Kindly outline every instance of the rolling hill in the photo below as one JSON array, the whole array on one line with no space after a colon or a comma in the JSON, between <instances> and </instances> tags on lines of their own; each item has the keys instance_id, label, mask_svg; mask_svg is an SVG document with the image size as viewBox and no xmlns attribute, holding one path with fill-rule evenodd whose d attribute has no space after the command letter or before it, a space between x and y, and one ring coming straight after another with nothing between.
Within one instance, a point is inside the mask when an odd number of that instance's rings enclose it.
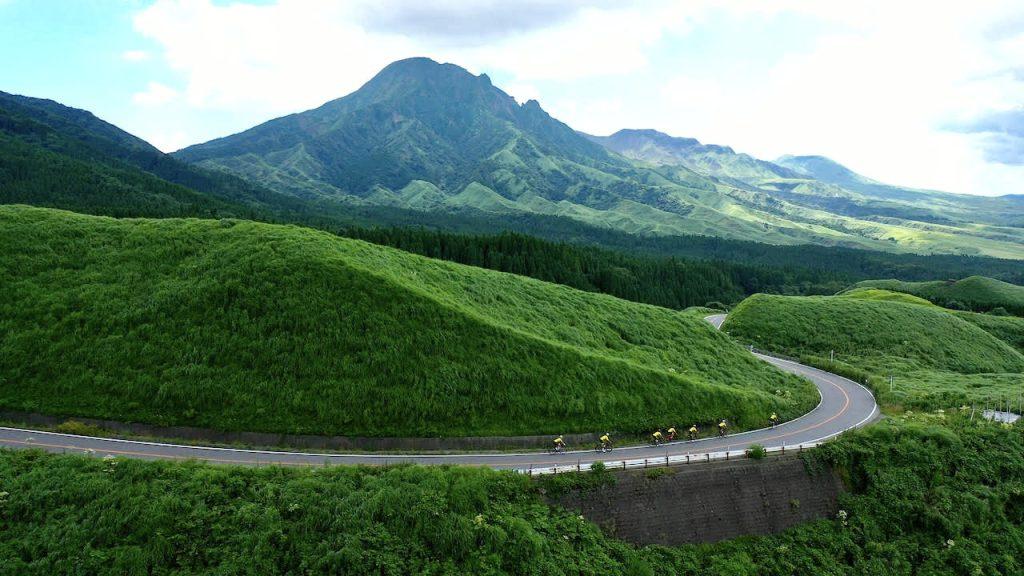
<instances>
[{"instance_id":1,"label":"rolling hill","mask_svg":"<svg viewBox=\"0 0 1024 576\"><path fill-rule=\"evenodd\" d=\"M604 430L639 431L663 424L729 418L741 426L757 426L772 409L789 418L812 408L817 398L812 385L768 367L691 315L504 274L433 260L308 229L231 220L116 220L38 208L0 206L1 270L6 282L0 313L0 406L10 409L235 430L361 435L502 435Z\"/></svg>"},{"instance_id":2,"label":"rolling hill","mask_svg":"<svg viewBox=\"0 0 1024 576\"><path fill-rule=\"evenodd\" d=\"M985 312L1000 308L1015 315L1024 316L1024 287L994 279L980 276L971 276L960 280L917 282L905 282L897 280L871 280L859 282L856 287L876 288L915 295L947 308L960 309L967 309L979 312Z\"/></svg>"},{"instance_id":3,"label":"rolling hill","mask_svg":"<svg viewBox=\"0 0 1024 576\"><path fill-rule=\"evenodd\" d=\"M1024 356L1007 342L951 312L935 306L865 296L867 292L857 291L847 295L824 297L796 297L756 295L745 300L732 311L722 328L742 341L773 351L801 357L812 363L868 381L883 402L911 407L943 408L1016 396L1024 380ZM895 388L890 392L887 380L889 375L895 375ZM836 362L828 361L833 350Z\"/></svg>"},{"instance_id":4,"label":"rolling hill","mask_svg":"<svg viewBox=\"0 0 1024 576\"><path fill-rule=\"evenodd\" d=\"M730 149L693 144L689 148L701 151L700 160L689 165L640 162L609 150L548 115L535 100L520 104L495 86L486 75L476 76L457 66L419 57L392 63L354 93L311 110L279 118L234 135L186 148L174 154L180 159L245 177L274 190L307 199L329 199L357 206L388 206L437 213L480 213L507 218L521 213L556 216L639 235L665 236L693 234L787 245L805 243L904 252L969 254L1024 258L1024 233L1020 229L988 224L971 226L915 206L893 205L887 210L838 210L834 194L823 194L822 187L840 190L776 165L733 153ZM663 145L658 156L671 155ZM702 170L721 165L722 170Z\"/></svg>"}]
</instances>

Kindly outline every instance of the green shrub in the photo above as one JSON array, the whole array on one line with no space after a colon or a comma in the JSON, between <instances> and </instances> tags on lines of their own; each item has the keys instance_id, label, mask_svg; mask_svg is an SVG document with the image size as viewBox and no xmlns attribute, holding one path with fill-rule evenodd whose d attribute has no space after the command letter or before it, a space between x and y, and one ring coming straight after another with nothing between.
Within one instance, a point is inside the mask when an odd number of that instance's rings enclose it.
<instances>
[{"instance_id":1,"label":"green shrub","mask_svg":"<svg viewBox=\"0 0 1024 576\"><path fill-rule=\"evenodd\" d=\"M676 474L676 469L666 466L659 466L661 467L649 468L644 471L645 477L650 480L654 480L666 476L670 476Z\"/></svg>"},{"instance_id":2,"label":"green shrub","mask_svg":"<svg viewBox=\"0 0 1024 576\"><path fill-rule=\"evenodd\" d=\"M744 452L748 458L758 460L763 459L767 455L767 451L765 447L759 444L753 444Z\"/></svg>"}]
</instances>

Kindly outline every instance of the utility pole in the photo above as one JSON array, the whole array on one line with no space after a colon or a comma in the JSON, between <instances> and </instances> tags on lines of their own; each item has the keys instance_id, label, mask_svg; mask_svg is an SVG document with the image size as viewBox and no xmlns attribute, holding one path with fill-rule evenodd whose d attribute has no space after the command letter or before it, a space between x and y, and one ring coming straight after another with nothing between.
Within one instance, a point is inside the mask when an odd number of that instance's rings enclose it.
<instances>
[{"instance_id":1,"label":"utility pole","mask_svg":"<svg viewBox=\"0 0 1024 576\"><path fill-rule=\"evenodd\" d=\"M894 384L894 377L891 373L889 376L890 392L891 393L893 392Z\"/></svg>"},{"instance_id":2,"label":"utility pole","mask_svg":"<svg viewBox=\"0 0 1024 576\"><path fill-rule=\"evenodd\" d=\"M830 350L830 363L834 363L834 350Z\"/></svg>"}]
</instances>

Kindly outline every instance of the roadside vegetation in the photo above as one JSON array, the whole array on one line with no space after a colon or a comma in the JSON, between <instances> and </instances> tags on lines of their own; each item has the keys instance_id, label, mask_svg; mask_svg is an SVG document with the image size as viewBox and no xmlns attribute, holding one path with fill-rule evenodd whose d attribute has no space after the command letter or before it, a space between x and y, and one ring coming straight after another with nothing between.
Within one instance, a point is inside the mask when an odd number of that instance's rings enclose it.
<instances>
[{"instance_id":1,"label":"roadside vegetation","mask_svg":"<svg viewBox=\"0 0 1024 576\"><path fill-rule=\"evenodd\" d=\"M770 411L789 419L812 409L818 396L810 383L760 363L696 316L510 275L443 262L307 229L228 220L117 220L28 207L0 207L0 268L6 283L0 318L0 407L16 410L231 430L379 436L508 435L611 431L638 433L679 423L709 423L726 417L739 428L758 428Z\"/></svg>"},{"instance_id":2,"label":"roadside vegetation","mask_svg":"<svg viewBox=\"0 0 1024 576\"><path fill-rule=\"evenodd\" d=\"M930 304L908 303L904 295L893 297L874 290L829 297L793 297L754 295L735 307L722 328L741 341L769 351L790 355L871 385L882 404L910 408L946 408L975 403L989 404L1008 399L1017 404L1024 381L1024 355L1012 347L1018 326L1007 326L995 317L980 319L975 316L968 318ZM889 375L895 377L890 390Z\"/></svg>"},{"instance_id":3,"label":"roadside vegetation","mask_svg":"<svg viewBox=\"0 0 1024 576\"><path fill-rule=\"evenodd\" d=\"M1004 427L953 413L893 419L845 436L806 454L812 470L827 463L837 469L851 490L840 498L840 512L835 518L812 522L773 536L740 538L715 544L639 548L605 537L596 526L568 511L545 504L539 484L525 476L479 468L416 467L250 468L53 455L32 451L0 451L0 574L26 576L74 573L95 575L208 573L229 574L677 574L710 576L820 574L1015 574L1024 570L1024 435L1021 427ZM615 481L604 473L582 475L579 485Z\"/></svg>"}]
</instances>

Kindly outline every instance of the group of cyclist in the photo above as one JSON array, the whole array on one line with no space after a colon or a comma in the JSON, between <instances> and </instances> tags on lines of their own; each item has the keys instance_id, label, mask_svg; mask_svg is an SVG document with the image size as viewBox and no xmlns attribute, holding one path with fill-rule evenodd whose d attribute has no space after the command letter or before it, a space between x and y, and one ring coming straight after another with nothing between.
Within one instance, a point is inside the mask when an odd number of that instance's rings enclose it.
<instances>
[{"instance_id":1,"label":"group of cyclist","mask_svg":"<svg viewBox=\"0 0 1024 576\"><path fill-rule=\"evenodd\" d=\"M664 435L660 429L652 433L650 441L651 445L660 445L666 442L672 442L676 440L677 436L677 431L675 427L669 427ZM607 452L612 450L612 442L610 437L610 433L605 432L599 439L597 450L603 452ZM553 452L563 452L566 448L566 444L561 434L553 442ZM728 427L727 421L723 419L717 424L719 437L723 437L727 435ZM694 424L687 430L689 442L696 440L699 433L698 427ZM773 411L769 419L771 427L775 427L778 422L778 414Z\"/></svg>"}]
</instances>

